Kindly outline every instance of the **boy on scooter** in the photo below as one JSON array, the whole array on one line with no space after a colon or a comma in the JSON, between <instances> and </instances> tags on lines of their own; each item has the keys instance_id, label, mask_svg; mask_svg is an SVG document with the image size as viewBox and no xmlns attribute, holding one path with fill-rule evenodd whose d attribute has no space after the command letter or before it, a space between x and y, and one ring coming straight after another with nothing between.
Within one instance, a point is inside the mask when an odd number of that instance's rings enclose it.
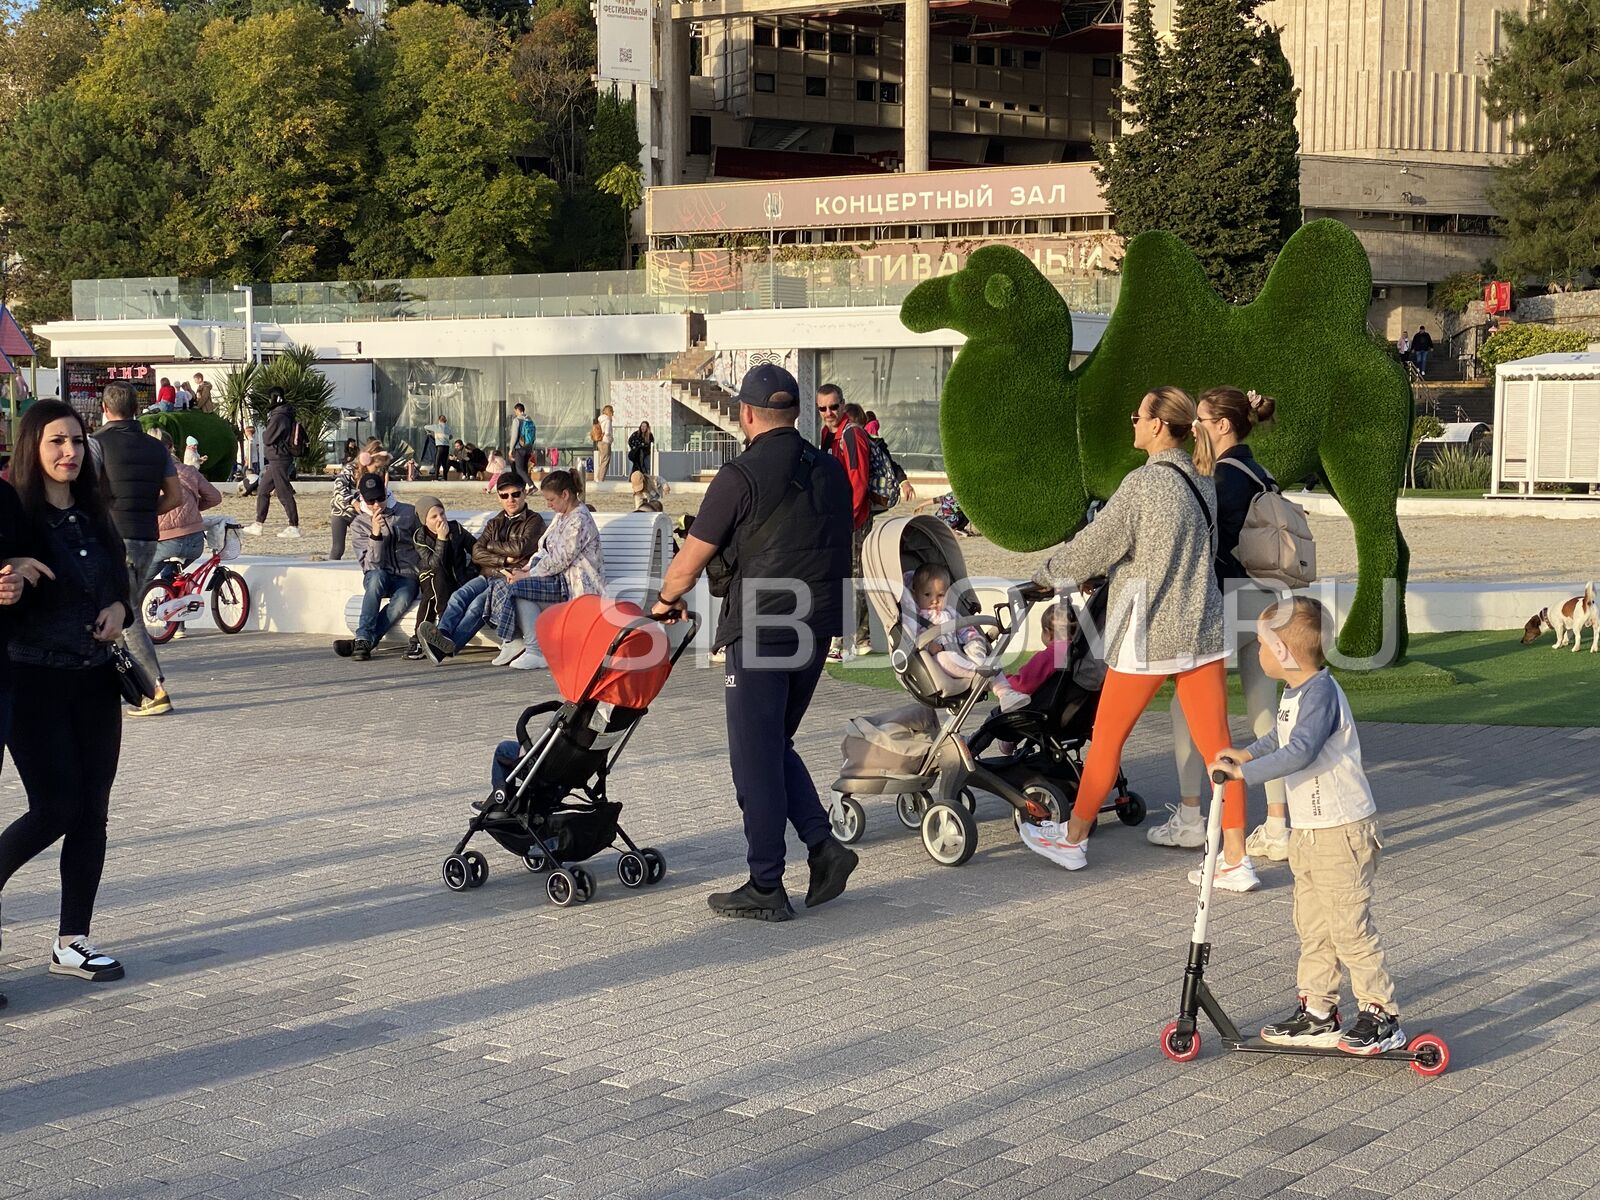
<instances>
[{"instance_id":1,"label":"boy on scooter","mask_svg":"<svg viewBox=\"0 0 1600 1200\"><path fill-rule=\"evenodd\" d=\"M1346 697L1325 666L1323 637L1332 632L1332 618L1320 601L1296 595L1270 606L1258 621L1258 655L1266 676L1285 681L1275 728L1244 749L1227 749L1210 767L1254 787L1278 777L1284 780L1292 828L1289 861L1294 877L1294 922L1302 944L1297 976L1301 1004L1289 1018L1262 1028L1261 1039L1275 1044L1333 1045L1350 1054L1368 1056L1405 1046L1392 984L1371 912L1372 886L1381 851L1374 799L1362 766L1359 739ZM1359 1014L1353 1026L1342 1031L1338 1011L1341 965L1349 971ZM1200 871L1189 875L1198 884Z\"/></svg>"}]
</instances>

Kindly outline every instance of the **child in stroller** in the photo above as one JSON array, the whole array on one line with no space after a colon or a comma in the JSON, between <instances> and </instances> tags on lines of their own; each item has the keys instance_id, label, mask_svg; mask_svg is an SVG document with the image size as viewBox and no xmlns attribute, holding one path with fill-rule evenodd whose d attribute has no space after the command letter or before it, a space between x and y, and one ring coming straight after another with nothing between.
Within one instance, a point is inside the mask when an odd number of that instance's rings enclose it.
<instances>
[{"instance_id":1,"label":"child in stroller","mask_svg":"<svg viewBox=\"0 0 1600 1200\"><path fill-rule=\"evenodd\" d=\"M687 614L687 633L669 653L669 635L636 605L588 595L546 609L537 620L537 636L564 699L527 707L518 720L516 738L498 744L491 763L492 792L476 803L467 831L443 865L444 882L454 892L479 887L489 876L486 856L466 846L477 833L484 831L536 873L547 872L546 889L550 902L563 907L591 898L596 880L579 864L622 841L616 872L621 883L631 889L659 882L665 876L665 859L657 849L637 846L619 824L622 805L608 796L608 778L625 745L699 629L699 616ZM544 730L530 734L531 718L552 714Z\"/></svg>"}]
</instances>

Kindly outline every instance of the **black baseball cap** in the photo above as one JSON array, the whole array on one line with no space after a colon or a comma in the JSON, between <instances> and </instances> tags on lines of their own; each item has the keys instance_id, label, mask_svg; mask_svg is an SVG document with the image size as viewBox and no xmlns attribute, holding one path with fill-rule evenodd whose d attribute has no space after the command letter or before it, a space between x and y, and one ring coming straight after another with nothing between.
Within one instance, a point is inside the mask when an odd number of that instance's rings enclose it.
<instances>
[{"instance_id":1,"label":"black baseball cap","mask_svg":"<svg viewBox=\"0 0 1600 1200\"><path fill-rule=\"evenodd\" d=\"M387 485L385 480L376 473L364 474L358 484L358 492L362 501L370 503L384 501L387 495Z\"/></svg>"},{"instance_id":2,"label":"black baseball cap","mask_svg":"<svg viewBox=\"0 0 1600 1200\"><path fill-rule=\"evenodd\" d=\"M773 364L763 364L750 369L744 376L736 399L739 403L767 409L781 409L798 407L800 388L793 375L781 367Z\"/></svg>"},{"instance_id":3,"label":"black baseball cap","mask_svg":"<svg viewBox=\"0 0 1600 1200\"><path fill-rule=\"evenodd\" d=\"M512 487L526 492L527 484L516 471L504 471L498 476L495 489L497 494Z\"/></svg>"}]
</instances>

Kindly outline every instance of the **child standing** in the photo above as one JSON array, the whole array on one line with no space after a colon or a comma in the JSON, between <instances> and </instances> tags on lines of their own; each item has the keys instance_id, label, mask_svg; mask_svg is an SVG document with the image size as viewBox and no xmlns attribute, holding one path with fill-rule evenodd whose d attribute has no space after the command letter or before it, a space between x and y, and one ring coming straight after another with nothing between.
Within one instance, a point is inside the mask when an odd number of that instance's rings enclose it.
<instances>
[{"instance_id":1,"label":"child standing","mask_svg":"<svg viewBox=\"0 0 1600 1200\"><path fill-rule=\"evenodd\" d=\"M1288 860L1294 876L1294 921L1302 944L1297 973L1300 1005L1291 1016L1260 1031L1263 1040L1279 1044L1334 1044L1347 1053L1366 1056L1405 1046L1394 991L1371 910L1373 881L1381 850L1375 803L1362 766L1360 744L1347 699L1325 666L1323 636L1333 625L1322 603L1307 597L1293 597L1270 606L1257 622L1259 659L1266 676L1287 683L1279 703L1276 727L1243 750L1229 749L1211 767L1253 786L1278 777L1284 780L1292 828ZM1348 969L1359 1013L1355 1024L1342 1032L1337 1006L1342 967Z\"/></svg>"}]
</instances>

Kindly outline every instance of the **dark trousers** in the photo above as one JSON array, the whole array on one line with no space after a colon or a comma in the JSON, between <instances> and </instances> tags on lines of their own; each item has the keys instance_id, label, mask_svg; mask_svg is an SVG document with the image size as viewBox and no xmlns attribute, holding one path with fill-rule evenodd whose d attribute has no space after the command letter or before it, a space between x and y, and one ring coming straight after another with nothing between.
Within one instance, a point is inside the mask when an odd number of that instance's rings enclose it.
<instances>
[{"instance_id":1,"label":"dark trousers","mask_svg":"<svg viewBox=\"0 0 1600 1200\"><path fill-rule=\"evenodd\" d=\"M62 840L60 934L88 934L106 852L109 799L119 762L122 722L120 689L110 664L84 671L18 665L13 668L15 706L7 744L27 796L28 810L0 834L0 889L20 867L58 840Z\"/></svg>"},{"instance_id":2,"label":"dark trousers","mask_svg":"<svg viewBox=\"0 0 1600 1200\"><path fill-rule=\"evenodd\" d=\"M437 448L434 469L434 479L443 480L447 479L451 463L450 451L448 447Z\"/></svg>"},{"instance_id":3,"label":"dark trousers","mask_svg":"<svg viewBox=\"0 0 1600 1200\"><path fill-rule=\"evenodd\" d=\"M864 544L873 527L873 520L870 516L866 523L854 532L852 538L852 589L854 593L854 644L864 644L870 641L871 629L866 591L863 580L862 559Z\"/></svg>"},{"instance_id":4,"label":"dark trousers","mask_svg":"<svg viewBox=\"0 0 1600 1200\"><path fill-rule=\"evenodd\" d=\"M750 877L761 888L772 888L783 882L786 825L792 825L807 848L814 848L830 836L829 823L808 769L793 747L793 739L807 710L825 662L828 638L807 637L806 657L798 667L764 667L758 659L793 656L798 645L794 634L763 637L758 657L755 646L741 638L727 645L724 691L730 762L738 804L743 814Z\"/></svg>"},{"instance_id":5,"label":"dark trousers","mask_svg":"<svg viewBox=\"0 0 1600 1200\"><path fill-rule=\"evenodd\" d=\"M525 482L529 482L529 461L532 448L526 445L522 445L513 450L512 455L513 464L518 474Z\"/></svg>"},{"instance_id":6,"label":"dark trousers","mask_svg":"<svg viewBox=\"0 0 1600 1200\"><path fill-rule=\"evenodd\" d=\"M331 544L329 556L329 561L338 561L343 559L346 547L347 533L352 521L352 517L335 513L330 516Z\"/></svg>"},{"instance_id":7,"label":"dark trousers","mask_svg":"<svg viewBox=\"0 0 1600 1200\"><path fill-rule=\"evenodd\" d=\"M298 512L294 489L289 477L289 463L268 461L262 470L256 508L256 522L264 524L267 518L271 496L276 492L284 509L289 525L298 526Z\"/></svg>"}]
</instances>

